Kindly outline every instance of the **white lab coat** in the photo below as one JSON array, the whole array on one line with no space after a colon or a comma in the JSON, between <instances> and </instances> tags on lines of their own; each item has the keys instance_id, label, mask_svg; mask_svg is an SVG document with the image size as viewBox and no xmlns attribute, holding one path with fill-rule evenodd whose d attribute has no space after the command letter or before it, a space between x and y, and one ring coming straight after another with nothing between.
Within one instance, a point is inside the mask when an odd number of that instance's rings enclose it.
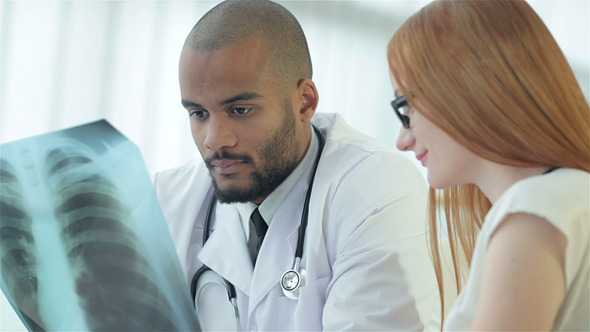
<instances>
[{"instance_id":1,"label":"white lab coat","mask_svg":"<svg viewBox=\"0 0 590 332\"><path fill-rule=\"evenodd\" d=\"M259 253L256 266L253 271L238 211L234 205L217 203L209 239L201 249L201 242L206 211L213 191L209 174L202 160L156 174L154 180L156 191L177 250L181 265L189 283L195 271L204 263L236 287L241 330L406 330L421 330L436 310L436 282L427 249L425 209L427 187L425 181L411 162L386 145L361 134L347 125L339 115L316 113L312 122L318 126L326 136L325 148L319 163L312 192L302 265L307 271L307 283L300 290L300 300L291 300L284 296L279 283L282 273L291 268L294 259L303 202L308 185L305 180L296 184L274 216ZM232 318L220 317L212 320L225 321Z\"/></svg>"}]
</instances>

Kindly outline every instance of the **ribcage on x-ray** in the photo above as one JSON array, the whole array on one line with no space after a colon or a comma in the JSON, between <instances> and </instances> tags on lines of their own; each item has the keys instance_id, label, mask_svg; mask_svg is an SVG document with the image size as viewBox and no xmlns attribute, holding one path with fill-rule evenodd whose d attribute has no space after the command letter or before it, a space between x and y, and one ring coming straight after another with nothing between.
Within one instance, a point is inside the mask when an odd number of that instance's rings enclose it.
<instances>
[{"instance_id":1,"label":"ribcage on x-ray","mask_svg":"<svg viewBox=\"0 0 590 332\"><path fill-rule=\"evenodd\" d=\"M35 243L32 232L32 220L27 210L24 201L21 183L19 182L13 167L8 161L0 159L0 244L2 275L11 296L32 330L44 330L44 325L39 313L38 292L37 263Z\"/></svg>"},{"instance_id":2,"label":"ribcage on x-ray","mask_svg":"<svg viewBox=\"0 0 590 332\"><path fill-rule=\"evenodd\" d=\"M61 226L61 236L75 280L76 292L80 298L80 305L84 311L89 330L176 330L172 320L170 307L164 295L159 290L154 271L146 258L141 252L142 247L136 235L127 225L131 218L129 209L120 200L116 186L101 173L96 163L79 148L73 146L56 148L50 151L46 158L46 172L55 197L55 215Z\"/></svg>"}]
</instances>

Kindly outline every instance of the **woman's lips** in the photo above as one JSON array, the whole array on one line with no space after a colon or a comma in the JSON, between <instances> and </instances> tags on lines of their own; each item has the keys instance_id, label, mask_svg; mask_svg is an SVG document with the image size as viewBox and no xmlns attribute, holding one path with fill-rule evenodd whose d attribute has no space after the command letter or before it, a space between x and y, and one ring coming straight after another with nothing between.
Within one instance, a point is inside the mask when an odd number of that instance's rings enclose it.
<instances>
[{"instance_id":1,"label":"woman's lips","mask_svg":"<svg viewBox=\"0 0 590 332\"><path fill-rule=\"evenodd\" d=\"M416 155L416 157L422 164L423 166L424 164L424 159L428 152L429 151L426 151L420 154Z\"/></svg>"}]
</instances>

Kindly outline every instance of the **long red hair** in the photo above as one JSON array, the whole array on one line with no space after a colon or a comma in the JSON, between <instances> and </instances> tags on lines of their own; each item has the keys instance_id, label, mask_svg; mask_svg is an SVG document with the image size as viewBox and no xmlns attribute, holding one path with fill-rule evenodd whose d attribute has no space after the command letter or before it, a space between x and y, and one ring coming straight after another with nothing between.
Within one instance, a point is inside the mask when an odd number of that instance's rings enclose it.
<instances>
[{"instance_id":1,"label":"long red hair","mask_svg":"<svg viewBox=\"0 0 590 332\"><path fill-rule=\"evenodd\" d=\"M394 79L411 106L438 126L462 145L482 157L498 163L515 166L569 167L590 171L590 113L588 104L568 62L547 28L531 7L523 0L505 1L468 0L464 1L437 1L428 5L408 19L391 38L387 51L390 71ZM475 185L462 185L444 190L430 189L429 210L430 246L441 296L442 316L444 320L444 294L439 239L439 221L444 220L448 233L457 291L461 289L470 263L478 231L491 204Z\"/></svg>"}]
</instances>

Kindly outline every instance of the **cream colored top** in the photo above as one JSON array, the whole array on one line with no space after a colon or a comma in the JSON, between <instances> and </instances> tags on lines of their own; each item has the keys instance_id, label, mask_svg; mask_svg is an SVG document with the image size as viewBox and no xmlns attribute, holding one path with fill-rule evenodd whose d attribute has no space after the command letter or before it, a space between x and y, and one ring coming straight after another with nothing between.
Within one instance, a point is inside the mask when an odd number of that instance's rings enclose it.
<instances>
[{"instance_id":1,"label":"cream colored top","mask_svg":"<svg viewBox=\"0 0 590 332\"><path fill-rule=\"evenodd\" d=\"M547 174L532 177L519 181L509 188L493 206L486 217L475 247L468 281L450 311L445 321L444 330L470 330L476 310L488 244L492 233L508 214L520 212L529 213L542 217L562 232L567 238L565 273L567 287L564 299L553 327L552 331L590 331L590 322L589 255L590 193L590 174L580 170L562 168Z\"/></svg>"}]
</instances>

